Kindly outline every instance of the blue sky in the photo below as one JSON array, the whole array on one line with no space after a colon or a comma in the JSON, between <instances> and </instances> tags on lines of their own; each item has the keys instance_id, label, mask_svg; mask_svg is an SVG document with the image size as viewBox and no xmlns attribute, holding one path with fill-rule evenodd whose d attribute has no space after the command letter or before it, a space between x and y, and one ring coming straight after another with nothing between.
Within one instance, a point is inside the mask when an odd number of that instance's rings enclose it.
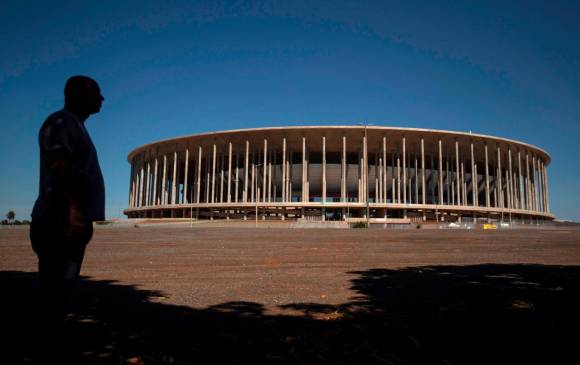
<instances>
[{"instance_id":1,"label":"blue sky","mask_svg":"<svg viewBox=\"0 0 580 365\"><path fill-rule=\"evenodd\" d=\"M580 221L580 165L577 151L580 129L580 3L552 1L427 2L353 1L190 2L106 1L66 2L3 1L0 5L0 163L3 172L0 181L0 214L15 209L18 219L28 219L38 188L38 161L37 130L48 114L63 107L63 84L70 75L85 74L97 79L106 98L101 112L86 122L97 148L107 188L107 217L120 217L127 203L130 168L125 157L133 148L155 140L215 130L290 125L358 124L362 120L378 125L469 131L515 139L539 146L550 153L554 162L548 167L552 211L560 218Z\"/></svg>"}]
</instances>

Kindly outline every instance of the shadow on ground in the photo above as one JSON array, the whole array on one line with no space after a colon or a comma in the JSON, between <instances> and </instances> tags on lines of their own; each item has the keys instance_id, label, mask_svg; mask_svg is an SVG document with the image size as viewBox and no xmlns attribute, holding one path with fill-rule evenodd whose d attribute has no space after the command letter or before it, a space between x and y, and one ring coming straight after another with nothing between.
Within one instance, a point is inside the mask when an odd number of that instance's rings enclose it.
<instances>
[{"instance_id":1,"label":"shadow on ground","mask_svg":"<svg viewBox=\"0 0 580 365\"><path fill-rule=\"evenodd\" d=\"M298 303L281 307L302 313L298 316L265 314L261 303L230 302L200 310L160 303L163 293L142 290L113 282L83 279L78 292L79 298L74 316L67 318L63 339L76 364L123 364L258 363L349 364L380 363L390 364L409 363L423 364L557 363L576 358L580 329L580 266L506 265L417 267L398 270L376 269L352 273L352 289L356 296L349 302L336 306L313 303ZM46 298L35 298L35 274L21 272L0 272L2 340L0 347L3 364L30 363L31 340L34 329L34 313Z\"/></svg>"}]
</instances>

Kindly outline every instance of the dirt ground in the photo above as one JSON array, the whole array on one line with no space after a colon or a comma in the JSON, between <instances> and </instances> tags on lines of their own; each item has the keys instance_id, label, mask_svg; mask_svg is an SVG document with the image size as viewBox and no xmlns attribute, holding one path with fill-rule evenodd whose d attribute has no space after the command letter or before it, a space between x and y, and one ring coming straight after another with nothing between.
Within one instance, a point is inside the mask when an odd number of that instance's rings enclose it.
<instances>
[{"instance_id":1,"label":"dirt ground","mask_svg":"<svg viewBox=\"0 0 580 365\"><path fill-rule=\"evenodd\" d=\"M476 230L290 229L274 225L267 228L254 228L250 225L181 224L154 224L98 226L88 248L73 311L63 328L69 354L75 363L101 364L286 363L387 363L480 364L487 363L558 362L570 355L576 357L580 322L580 228L574 227L531 228L490 231ZM36 297L36 258L30 248L26 228L0 229L0 280L2 291L0 320L6 324L0 350L9 363L32 363L29 334L34 330L34 314L46 299Z\"/></svg>"}]
</instances>

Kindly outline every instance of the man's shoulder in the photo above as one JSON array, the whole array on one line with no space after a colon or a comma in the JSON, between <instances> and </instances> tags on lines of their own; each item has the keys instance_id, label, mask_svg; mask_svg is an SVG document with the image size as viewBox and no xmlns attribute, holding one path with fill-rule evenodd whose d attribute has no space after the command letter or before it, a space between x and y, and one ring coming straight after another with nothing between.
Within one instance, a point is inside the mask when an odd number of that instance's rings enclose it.
<instances>
[{"instance_id":1,"label":"man's shoulder","mask_svg":"<svg viewBox=\"0 0 580 365\"><path fill-rule=\"evenodd\" d=\"M49 128L76 128L77 121L73 114L68 111L64 109L61 109L49 115L44 122L41 128L41 131L45 131Z\"/></svg>"},{"instance_id":2,"label":"man's shoulder","mask_svg":"<svg viewBox=\"0 0 580 365\"><path fill-rule=\"evenodd\" d=\"M70 112L65 109L61 109L49 115L46 119L46 121L49 121L59 123L76 121L76 117Z\"/></svg>"}]
</instances>

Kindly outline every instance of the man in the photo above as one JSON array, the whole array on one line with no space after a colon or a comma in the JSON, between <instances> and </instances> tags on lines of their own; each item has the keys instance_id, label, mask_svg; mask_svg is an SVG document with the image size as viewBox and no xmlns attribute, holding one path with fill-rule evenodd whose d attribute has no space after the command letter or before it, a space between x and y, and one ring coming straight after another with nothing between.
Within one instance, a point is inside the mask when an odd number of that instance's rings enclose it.
<instances>
[{"instance_id":1,"label":"man","mask_svg":"<svg viewBox=\"0 0 580 365\"><path fill-rule=\"evenodd\" d=\"M40 161L40 175L39 194L33 209L30 235L32 247L38 258L38 266L44 310L44 314L57 322L63 320L65 313L65 305L79 276L86 246L92 237L94 221L104 220L104 183L95 148L84 124L90 115L98 113L104 100L97 82L87 76L73 76L65 84L65 105L63 109L50 115L43 124L39 133Z\"/></svg>"}]
</instances>

